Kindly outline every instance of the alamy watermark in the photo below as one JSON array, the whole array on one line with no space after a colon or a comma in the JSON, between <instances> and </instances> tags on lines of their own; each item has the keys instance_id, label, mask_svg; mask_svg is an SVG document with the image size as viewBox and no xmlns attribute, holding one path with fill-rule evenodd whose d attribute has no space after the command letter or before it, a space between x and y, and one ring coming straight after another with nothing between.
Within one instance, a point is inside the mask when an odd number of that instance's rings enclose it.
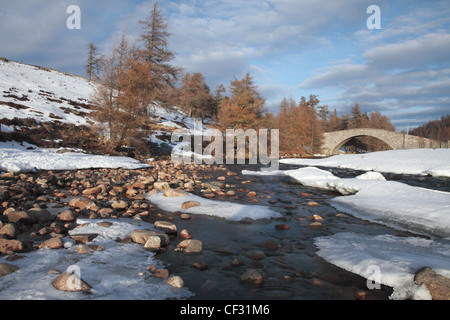
<instances>
[{"instance_id":1,"label":"alamy watermark","mask_svg":"<svg viewBox=\"0 0 450 320\"><path fill-rule=\"evenodd\" d=\"M367 8L366 12L367 14L371 14L371 16L367 19L366 24L368 29L370 30L377 29L381 29L381 10L379 6L375 5L371 5Z\"/></svg>"},{"instance_id":2,"label":"alamy watermark","mask_svg":"<svg viewBox=\"0 0 450 320\"><path fill-rule=\"evenodd\" d=\"M371 290L374 289L381 289L381 270L379 266L376 265L372 265L367 268L367 274L368 272L369 276L367 279L366 284L367 288Z\"/></svg>"},{"instance_id":3,"label":"alamy watermark","mask_svg":"<svg viewBox=\"0 0 450 320\"><path fill-rule=\"evenodd\" d=\"M74 30L74 29L78 30L81 29L81 10L79 6L75 5L69 5L71 6L67 7L66 13L71 15L67 18L66 23L66 25L69 30Z\"/></svg>"},{"instance_id":4,"label":"alamy watermark","mask_svg":"<svg viewBox=\"0 0 450 320\"><path fill-rule=\"evenodd\" d=\"M173 132L171 140L174 143L179 142L173 149L171 155L172 160L176 165L181 163L188 164L193 162L196 164L223 164L225 159L225 164L261 164L270 167L260 169L264 171L278 170L279 150L279 129L248 129L245 131L242 129L227 129L223 132L217 129L203 128L202 121L196 120L193 130L183 129L178 129ZM205 142L209 144L205 147Z\"/></svg>"}]
</instances>

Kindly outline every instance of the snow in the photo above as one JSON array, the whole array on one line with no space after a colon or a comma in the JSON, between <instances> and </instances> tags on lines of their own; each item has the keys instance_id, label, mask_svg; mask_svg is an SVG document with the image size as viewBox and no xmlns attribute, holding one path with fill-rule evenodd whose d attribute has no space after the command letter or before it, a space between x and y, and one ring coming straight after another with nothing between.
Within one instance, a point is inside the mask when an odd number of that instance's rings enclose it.
<instances>
[{"instance_id":1,"label":"snow","mask_svg":"<svg viewBox=\"0 0 450 320\"><path fill-rule=\"evenodd\" d=\"M315 243L319 250L317 254L326 260L346 270L364 277L374 285L371 281L389 286L395 289L390 299L413 299L422 300L431 298L427 289L423 286L416 286L413 281L415 273L424 266L430 267L436 272L450 278L450 245L426 239L415 237L397 237L390 235L380 235L376 236L351 233L339 233L331 236L315 238Z\"/></svg>"},{"instance_id":2,"label":"snow","mask_svg":"<svg viewBox=\"0 0 450 320\"><path fill-rule=\"evenodd\" d=\"M450 177L450 149L412 149L408 150L396 150L376 152L364 154L338 155L323 159L281 159L280 163L288 164L314 166L329 167L336 167L367 171L389 172L390 173L425 175Z\"/></svg>"},{"instance_id":3,"label":"snow","mask_svg":"<svg viewBox=\"0 0 450 320\"><path fill-rule=\"evenodd\" d=\"M0 60L0 117L8 119L19 118L32 118L42 122L56 120L66 123L71 123L79 125L84 125L88 123L88 119L82 114L78 115L75 113L82 112L89 115L90 110L81 106L73 106L74 103L88 104L94 91L95 82L90 82L85 78L67 74L54 70L47 69L11 61L7 62ZM12 102L27 107L19 109L3 104L1 102Z\"/></svg>"},{"instance_id":4,"label":"snow","mask_svg":"<svg viewBox=\"0 0 450 320\"><path fill-rule=\"evenodd\" d=\"M127 157L108 156L92 155L74 152L70 152L58 153L58 149L42 149L25 143L21 144L14 142L0 142L0 171L13 172L45 170L72 170L96 168L113 168L136 169L148 167L149 165L140 163L138 160Z\"/></svg>"},{"instance_id":5,"label":"snow","mask_svg":"<svg viewBox=\"0 0 450 320\"><path fill-rule=\"evenodd\" d=\"M154 203L160 208L164 210L173 212L178 211L196 214L203 214L222 218L233 221L239 221L244 218L248 218L256 220L259 219L281 217L280 213L274 211L267 207L258 205L246 205L225 201L220 201L207 199L188 193L188 195L183 197L165 197L162 192L160 192L148 196L148 200ZM186 201L195 201L200 203L200 205L186 210L181 210L181 204Z\"/></svg>"},{"instance_id":6,"label":"snow","mask_svg":"<svg viewBox=\"0 0 450 320\"><path fill-rule=\"evenodd\" d=\"M72 230L70 234L83 233L96 233L100 235L90 243L104 246L105 250L86 254L77 254L77 247L69 237L64 238L66 249L42 249L24 254L25 258L19 259L12 262L8 262L1 258L0 262L11 263L19 267L18 271L3 277L0 282L0 300L37 300L41 299L50 300L68 299L79 300L148 300L185 299L193 295L187 288L175 289L168 285L164 280L138 274L142 272L148 276L146 268L149 264L153 264L159 268L164 268L161 262L154 258L154 253L145 250L141 244L126 244L116 242L117 237L125 237L134 229L145 229L154 230L153 224L127 219L105 219L99 220L91 219L87 220L79 219L78 224L87 224L80 228ZM92 286L91 294L85 294L77 292L67 292L59 291L53 287L51 283L58 275L46 273L53 268L63 272L70 268L79 270L79 274L82 279ZM109 221L114 224L109 228L97 226L98 221Z\"/></svg>"},{"instance_id":7,"label":"snow","mask_svg":"<svg viewBox=\"0 0 450 320\"><path fill-rule=\"evenodd\" d=\"M296 169L285 171L285 175L306 186L338 192L347 196L333 198L329 203L340 210L370 221L380 223L402 230L411 230L423 234L445 237L450 237L450 193L417 187L410 186L399 182L385 180L380 173L369 173L353 178L340 179L327 171L312 167Z\"/></svg>"}]
</instances>

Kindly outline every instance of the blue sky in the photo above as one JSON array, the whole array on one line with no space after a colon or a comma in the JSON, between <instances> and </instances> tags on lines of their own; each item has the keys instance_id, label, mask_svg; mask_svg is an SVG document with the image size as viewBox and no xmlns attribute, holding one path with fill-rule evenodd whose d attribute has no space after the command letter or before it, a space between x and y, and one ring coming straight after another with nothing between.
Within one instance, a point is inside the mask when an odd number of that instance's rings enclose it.
<instances>
[{"instance_id":1,"label":"blue sky","mask_svg":"<svg viewBox=\"0 0 450 320\"><path fill-rule=\"evenodd\" d=\"M379 111L390 118L397 130L411 128L450 113L450 4L448 0L434 1L398 0L394 1L338 0L331 1L301 0L158 0L159 6L168 20L169 30L172 34L169 46L178 55L173 64L181 65L187 72L203 72L212 91L220 83L228 85L233 78L239 78L250 72L264 97L269 110L275 113L282 97L292 97L298 101L301 96L318 95L321 102L341 113L347 113L356 101L365 112ZM138 21L149 15L153 1L87 0L0 0L0 56L27 63L45 66L72 73L83 75L88 43L93 41L106 55L123 31L132 38L137 38L141 30ZM70 15L65 12L69 5L78 5L81 10L81 30L68 30L65 23ZM381 13L381 30L369 30L365 22L372 15L365 12L370 5L378 5Z\"/></svg>"}]
</instances>

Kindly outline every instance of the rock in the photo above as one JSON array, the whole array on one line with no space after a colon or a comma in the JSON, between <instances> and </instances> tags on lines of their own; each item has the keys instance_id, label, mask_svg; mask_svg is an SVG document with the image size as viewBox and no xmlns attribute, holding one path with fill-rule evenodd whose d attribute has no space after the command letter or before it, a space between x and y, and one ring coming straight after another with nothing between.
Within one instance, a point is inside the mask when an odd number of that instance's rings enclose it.
<instances>
[{"instance_id":1,"label":"rock","mask_svg":"<svg viewBox=\"0 0 450 320\"><path fill-rule=\"evenodd\" d=\"M27 211L27 212L32 219L36 222L41 223L54 220L55 218L48 210L41 208L31 208L31 209Z\"/></svg>"},{"instance_id":2,"label":"rock","mask_svg":"<svg viewBox=\"0 0 450 320\"><path fill-rule=\"evenodd\" d=\"M177 276L172 276L165 282L171 286L175 288L180 288L184 287L184 282L181 277Z\"/></svg>"},{"instance_id":3,"label":"rock","mask_svg":"<svg viewBox=\"0 0 450 320\"><path fill-rule=\"evenodd\" d=\"M101 227L105 227L107 228L111 226L112 224L113 226L113 223L108 221L100 221L102 222L98 222L97 225Z\"/></svg>"},{"instance_id":4,"label":"rock","mask_svg":"<svg viewBox=\"0 0 450 320\"><path fill-rule=\"evenodd\" d=\"M184 213L180 215L180 218L183 220L190 220L191 218L192 217L188 214Z\"/></svg>"},{"instance_id":5,"label":"rock","mask_svg":"<svg viewBox=\"0 0 450 320\"><path fill-rule=\"evenodd\" d=\"M198 254L202 252L202 242L199 240L190 240L190 241L187 247L185 248L184 253L189 254Z\"/></svg>"},{"instance_id":6,"label":"rock","mask_svg":"<svg viewBox=\"0 0 450 320\"><path fill-rule=\"evenodd\" d=\"M166 269L155 269L152 274L152 276L158 278L167 279L169 276L169 271Z\"/></svg>"},{"instance_id":7,"label":"rock","mask_svg":"<svg viewBox=\"0 0 450 320\"><path fill-rule=\"evenodd\" d=\"M11 264L5 263L0 263L0 277L2 277L14 272L18 270L20 268Z\"/></svg>"},{"instance_id":8,"label":"rock","mask_svg":"<svg viewBox=\"0 0 450 320\"><path fill-rule=\"evenodd\" d=\"M240 278L240 280L245 283L253 284L254 285L258 285L262 284L263 280L263 274L260 270L256 269L248 269Z\"/></svg>"},{"instance_id":9,"label":"rock","mask_svg":"<svg viewBox=\"0 0 450 320\"><path fill-rule=\"evenodd\" d=\"M64 248L64 243L60 237L53 237L55 238L51 238L41 243L39 246L40 249L46 248L55 249L59 249Z\"/></svg>"},{"instance_id":10,"label":"rock","mask_svg":"<svg viewBox=\"0 0 450 320\"><path fill-rule=\"evenodd\" d=\"M126 195L129 197L133 197L137 195L138 193L138 191L133 188L131 188L126 191Z\"/></svg>"},{"instance_id":11,"label":"rock","mask_svg":"<svg viewBox=\"0 0 450 320\"><path fill-rule=\"evenodd\" d=\"M290 226L286 224L277 224L276 226L275 224L275 229L278 230L286 230L290 229Z\"/></svg>"},{"instance_id":12,"label":"rock","mask_svg":"<svg viewBox=\"0 0 450 320\"><path fill-rule=\"evenodd\" d=\"M6 235L8 239L9 238L12 239L16 238L17 232L16 227L12 224L6 224L0 228L0 235Z\"/></svg>"},{"instance_id":13,"label":"rock","mask_svg":"<svg viewBox=\"0 0 450 320\"><path fill-rule=\"evenodd\" d=\"M53 280L52 284L57 290L64 291L74 292L81 291L86 291L91 289L91 286L88 284L76 274L74 274L65 272L61 274L58 277Z\"/></svg>"},{"instance_id":14,"label":"rock","mask_svg":"<svg viewBox=\"0 0 450 320\"><path fill-rule=\"evenodd\" d=\"M181 208L182 210L186 210L190 208L195 207L200 205L200 203L196 201L187 201L182 203Z\"/></svg>"},{"instance_id":15,"label":"rock","mask_svg":"<svg viewBox=\"0 0 450 320\"><path fill-rule=\"evenodd\" d=\"M179 238L186 239L191 239L191 235L189 231L185 229L181 230L179 236L181 237Z\"/></svg>"},{"instance_id":16,"label":"rock","mask_svg":"<svg viewBox=\"0 0 450 320\"><path fill-rule=\"evenodd\" d=\"M84 244L80 244L77 248L77 252L80 254L84 254L93 252L98 251L102 251L105 249L104 247L100 245Z\"/></svg>"},{"instance_id":17,"label":"rock","mask_svg":"<svg viewBox=\"0 0 450 320\"><path fill-rule=\"evenodd\" d=\"M231 263L231 266L235 267L238 266L245 265L245 262L238 258L234 258Z\"/></svg>"},{"instance_id":18,"label":"rock","mask_svg":"<svg viewBox=\"0 0 450 320\"><path fill-rule=\"evenodd\" d=\"M263 251L257 250L253 250L246 252L244 255L248 258L252 260L261 260L265 258L266 256Z\"/></svg>"},{"instance_id":19,"label":"rock","mask_svg":"<svg viewBox=\"0 0 450 320\"><path fill-rule=\"evenodd\" d=\"M96 233L88 233L84 234L73 234L69 237L78 243L81 243L85 244L91 241L97 237L99 235Z\"/></svg>"},{"instance_id":20,"label":"rock","mask_svg":"<svg viewBox=\"0 0 450 320\"><path fill-rule=\"evenodd\" d=\"M11 251L13 252L17 252L23 250L24 247L22 242L20 240L16 240L0 239L0 253L7 253Z\"/></svg>"},{"instance_id":21,"label":"rock","mask_svg":"<svg viewBox=\"0 0 450 320\"><path fill-rule=\"evenodd\" d=\"M168 190L164 190L163 195L166 197L183 197L188 196L188 193L182 190L176 189L166 189Z\"/></svg>"},{"instance_id":22,"label":"rock","mask_svg":"<svg viewBox=\"0 0 450 320\"><path fill-rule=\"evenodd\" d=\"M316 207L320 205L316 202L314 201L309 201L307 205L310 207Z\"/></svg>"},{"instance_id":23,"label":"rock","mask_svg":"<svg viewBox=\"0 0 450 320\"><path fill-rule=\"evenodd\" d=\"M72 222L76 220L77 218L75 214L74 214L72 210L68 209L58 214L57 217L60 221L67 222Z\"/></svg>"},{"instance_id":24,"label":"rock","mask_svg":"<svg viewBox=\"0 0 450 320\"><path fill-rule=\"evenodd\" d=\"M166 182L156 182L153 184L153 188L159 191L164 192L166 190L170 189L170 187L168 183Z\"/></svg>"},{"instance_id":25,"label":"rock","mask_svg":"<svg viewBox=\"0 0 450 320\"><path fill-rule=\"evenodd\" d=\"M91 201L92 200L78 198L74 198L69 202L69 206L80 209L84 209L84 208L88 209L91 207L96 205Z\"/></svg>"},{"instance_id":26,"label":"rock","mask_svg":"<svg viewBox=\"0 0 450 320\"><path fill-rule=\"evenodd\" d=\"M130 235L129 235L133 242L141 244L145 244L150 236L154 235L155 233L155 231L153 231L145 229L135 229L130 232Z\"/></svg>"},{"instance_id":27,"label":"rock","mask_svg":"<svg viewBox=\"0 0 450 320\"><path fill-rule=\"evenodd\" d=\"M99 215L103 217L108 217L115 212L114 211L114 210L110 208L101 208L98 212Z\"/></svg>"},{"instance_id":28,"label":"rock","mask_svg":"<svg viewBox=\"0 0 450 320\"><path fill-rule=\"evenodd\" d=\"M167 233L168 234L177 234L177 226L172 223L165 221L157 221L155 222L154 223L154 227Z\"/></svg>"},{"instance_id":29,"label":"rock","mask_svg":"<svg viewBox=\"0 0 450 320\"><path fill-rule=\"evenodd\" d=\"M310 224L309 223L308 228L316 230L316 229L320 229L322 226L323 225L319 222L314 222Z\"/></svg>"},{"instance_id":30,"label":"rock","mask_svg":"<svg viewBox=\"0 0 450 320\"><path fill-rule=\"evenodd\" d=\"M169 238L167 234L160 234L156 233L153 235L151 235L145 243L144 246L145 249L154 250L159 250L160 248L165 247L169 244Z\"/></svg>"},{"instance_id":31,"label":"rock","mask_svg":"<svg viewBox=\"0 0 450 320\"><path fill-rule=\"evenodd\" d=\"M414 279L415 284L420 285L424 284L428 290L433 300L450 300L450 279L444 276L437 273L430 268L426 267L421 269L416 272Z\"/></svg>"},{"instance_id":32,"label":"rock","mask_svg":"<svg viewBox=\"0 0 450 320\"><path fill-rule=\"evenodd\" d=\"M233 190L228 190L226 193L227 196L235 196L236 194L237 193Z\"/></svg>"},{"instance_id":33,"label":"rock","mask_svg":"<svg viewBox=\"0 0 450 320\"><path fill-rule=\"evenodd\" d=\"M209 269L209 265L203 262L194 262L192 266L197 269L201 271L204 271Z\"/></svg>"},{"instance_id":34,"label":"rock","mask_svg":"<svg viewBox=\"0 0 450 320\"><path fill-rule=\"evenodd\" d=\"M264 240L259 246L266 249L271 250L276 250L281 247L281 245L275 241L271 239L267 239L269 240Z\"/></svg>"},{"instance_id":35,"label":"rock","mask_svg":"<svg viewBox=\"0 0 450 320\"><path fill-rule=\"evenodd\" d=\"M31 224L33 223L33 219L32 218L27 212L23 211L11 211L6 214L9 222L12 223L18 223Z\"/></svg>"},{"instance_id":36,"label":"rock","mask_svg":"<svg viewBox=\"0 0 450 320\"><path fill-rule=\"evenodd\" d=\"M322 221L323 219L320 215L314 214L312 217L313 220L316 221Z\"/></svg>"},{"instance_id":37,"label":"rock","mask_svg":"<svg viewBox=\"0 0 450 320\"><path fill-rule=\"evenodd\" d=\"M102 192L102 188L99 186L95 187L87 189L86 189L82 192L84 196L85 195L92 195L97 194Z\"/></svg>"},{"instance_id":38,"label":"rock","mask_svg":"<svg viewBox=\"0 0 450 320\"><path fill-rule=\"evenodd\" d=\"M128 207L128 203L127 202L123 200L118 200L120 201L116 201L111 204L111 207L115 209L126 209Z\"/></svg>"}]
</instances>

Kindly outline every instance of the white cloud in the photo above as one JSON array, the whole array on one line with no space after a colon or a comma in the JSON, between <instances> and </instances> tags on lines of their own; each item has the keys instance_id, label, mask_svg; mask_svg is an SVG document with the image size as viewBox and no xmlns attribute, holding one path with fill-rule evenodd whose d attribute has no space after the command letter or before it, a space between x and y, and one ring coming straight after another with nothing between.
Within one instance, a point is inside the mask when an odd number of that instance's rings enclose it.
<instances>
[{"instance_id":1,"label":"white cloud","mask_svg":"<svg viewBox=\"0 0 450 320\"><path fill-rule=\"evenodd\" d=\"M446 33L431 33L417 39L407 41L399 43L387 44L379 46L366 52L363 56L368 59L370 64L383 69L389 68L396 69L407 69L420 67L421 68L449 63L450 51L450 34Z\"/></svg>"}]
</instances>

